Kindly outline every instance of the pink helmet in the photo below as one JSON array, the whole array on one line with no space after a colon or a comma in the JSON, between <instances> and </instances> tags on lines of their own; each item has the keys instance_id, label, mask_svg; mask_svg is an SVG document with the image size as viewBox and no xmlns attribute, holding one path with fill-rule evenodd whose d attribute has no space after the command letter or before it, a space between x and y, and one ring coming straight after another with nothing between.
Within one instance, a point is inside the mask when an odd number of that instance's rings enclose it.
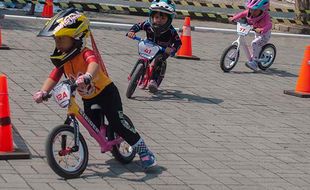
<instances>
[{"instance_id":1,"label":"pink helmet","mask_svg":"<svg viewBox=\"0 0 310 190\"><path fill-rule=\"evenodd\" d=\"M268 10L266 11L268 11L269 7L269 0L247 0L246 3L247 8L250 9L257 10L255 9L260 9L264 11Z\"/></svg>"},{"instance_id":2,"label":"pink helmet","mask_svg":"<svg viewBox=\"0 0 310 190\"><path fill-rule=\"evenodd\" d=\"M247 0L246 3L247 8L250 9L255 10L259 9L263 11L262 12L259 16L255 17L252 16L250 10L247 16L247 20L248 20L250 24L253 24L260 20L268 14L269 7L270 5L269 0Z\"/></svg>"}]
</instances>

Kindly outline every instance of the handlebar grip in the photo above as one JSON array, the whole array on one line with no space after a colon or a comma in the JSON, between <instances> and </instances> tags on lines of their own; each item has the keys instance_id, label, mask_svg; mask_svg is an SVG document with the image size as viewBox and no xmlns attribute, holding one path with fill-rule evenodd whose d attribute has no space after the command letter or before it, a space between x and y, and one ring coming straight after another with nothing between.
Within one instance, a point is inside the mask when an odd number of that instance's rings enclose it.
<instances>
[{"instance_id":1,"label":"handlebar grip","mask_svg":"<svg viewBox=\"0 0 310 190\"><path fill-rule=\"evenodd\" d=\"M42 97L43 102L44 101L48 101L47 100L52 97L52 94L50 93L48 94L47 95Z\"/></svg>"},{"instance_id":2,"label":"handlebar grip","mask_svg":"<svg viewBox=\"0 0 310 190\"><path fill-rule=\"evenodd\" d=\"M136 36L132 39L134 40L141 41L141 37Z\"/></svg>"},{"instance_id":3,"label":"handlebar grip","mask_svg":"<svg viewBox=\"0 0 310 190\"><path fill-rule=\"evenodd\" d=\"M132 38L134 40L141 41L141 37L135 36L136 37ZM128 33L126 33L126 36L128 36Z\"/></svg>"},{"instance_id":4,"label":"handlebar grip","mask_svg":"<svg viewBox=\"0 0 310 190\"><path fill-rule=\"evenodd\" d=\"M76 82L74 82L74 83L70 85L71 91L71 92L75 91L78 86Z\"/></svg>"}]
</instances>

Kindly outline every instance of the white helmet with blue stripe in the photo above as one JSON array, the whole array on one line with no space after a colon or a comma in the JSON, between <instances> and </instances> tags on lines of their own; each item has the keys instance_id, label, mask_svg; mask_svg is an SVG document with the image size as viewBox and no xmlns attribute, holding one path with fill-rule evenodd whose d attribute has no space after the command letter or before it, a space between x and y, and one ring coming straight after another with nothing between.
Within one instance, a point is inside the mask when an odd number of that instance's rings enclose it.
<instances>
[{"instance_id":1,"label":"white helmet with blue stripe","mask_svg":"<svg viewBox=\"0 0 310 190\"><path fill-rule=\"evenodd\" d=\"M159 35L167 31L170 27L172 23L173 18L175 17L176 13L175 11L176 7L173 1L171 0L154 0L151 4L149 8L149 13L150 17L149 20L154 31L156 35ZM153 23L152 17L156 12L164 13L168 15L168 22L163 25L159 26Z\"/></svg>"}]
</instances>

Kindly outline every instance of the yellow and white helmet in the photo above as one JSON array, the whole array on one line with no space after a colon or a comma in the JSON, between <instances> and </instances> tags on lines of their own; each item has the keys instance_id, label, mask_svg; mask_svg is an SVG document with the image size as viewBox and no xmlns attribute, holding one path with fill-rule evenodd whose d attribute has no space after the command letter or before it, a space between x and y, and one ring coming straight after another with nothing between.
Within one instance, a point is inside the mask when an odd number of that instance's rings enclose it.
<instances>
[{"instance_id":1,"label":"yellow and white helmet","mask_svg":"<svg viewBox=\"0 0 310 190\"><path fill-rule=\"evenodd\" d=\"M71 59L76 55L81 52L81 51L86 44L86 39L90 34L90 24L89 20L85 15L74 8L69 8L58 13L50 20L46 23L43 29L39 32L38 37L55 37L68 36L74 39L74 44L72 48L69 52L60 52L56 47L54 52L51 56L52 63L57 67L61 67L63 64Z\"/></svg>"}]
</instances>

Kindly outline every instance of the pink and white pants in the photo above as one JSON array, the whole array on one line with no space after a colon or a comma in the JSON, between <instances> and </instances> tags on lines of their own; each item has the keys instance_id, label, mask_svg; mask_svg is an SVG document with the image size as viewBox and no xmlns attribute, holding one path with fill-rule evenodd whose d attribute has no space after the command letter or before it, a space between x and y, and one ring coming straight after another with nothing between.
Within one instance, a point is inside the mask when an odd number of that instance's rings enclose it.
<instances>
[{"instance_id":1,"label":"pink and white pants","mask_svg":"<svg viewBox=\"0 0 310 190\"><path fill-rule=\"evenodd\" d=\"M259 55L261 51L263 46L268 42L271 36L271 31L269 31L263 34L261 34L255 33L255 38L252 42L251 47L252 45L252 60L257 60L259 59Z\"/></svg>"}]
</instances>

